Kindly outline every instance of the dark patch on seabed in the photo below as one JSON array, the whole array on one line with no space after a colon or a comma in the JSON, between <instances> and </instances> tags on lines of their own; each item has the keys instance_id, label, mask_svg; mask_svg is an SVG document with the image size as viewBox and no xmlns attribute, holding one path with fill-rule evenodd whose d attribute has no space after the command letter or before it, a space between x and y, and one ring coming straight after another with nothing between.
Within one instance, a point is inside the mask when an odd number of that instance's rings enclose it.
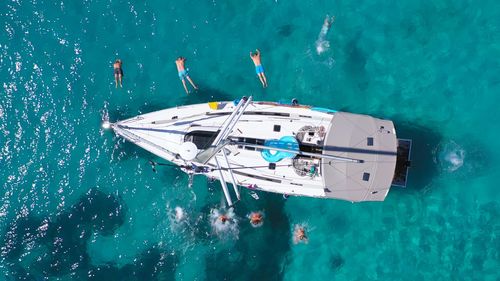
<instances>
[{"instance_id":1,"label":"dark patch on seabed","mask_svg":"<svg viewBox=\"0 0 500 281\"><path fill-rule=\"evenodd\" d=\"M284 210L285 201L281 195L260 193L261 199L255 202L255 206L239 204L235 211L239 218L243 218L252 210L265 210L265 221L263 226L257 229L253 227L244 219L240 222L240 237L244 237L237 240L235 246L230 249L216 250L206 255L206 272L207 280L282 280L286 265L289 263L288 256L290 249L291 235L289 219Z\"/></svg>"},{"instance_id":2,"label":"dark patch on seabed","mask_svg":"<svg viewBox=\"0 0 500 281\"><path fill-rule=\"evenodd\" d=\"M399 138L412 140L411 162L407 187L410 189L420 190L425 188L436 178L446 171L442 171L439 161L443 161L442 159L438 159L441 152L439 150L443 143L452 142L456 140L444 140L442 135L433 130L417 124L395 120L393 120L396 127L397 137ZM463 180L477 177L490 171L489 167L491 166L489 155L492 154L487 151L485 147L478 142L471 136L466 136L468 137L457 140L459 147L465 150L466 154L463 160L463 166L453 173L449 172L454 178Z\"/></svg>"},{"instance_id":3,"label":"dark patch on seabed","mask_svg":"<svg viewBox=\"0 0 500 281\"><path fill-rule=\"evenodd\" d=\"M175 266L178 262L177 256L164 252L164 251L154 247L144 251L134 263L126 265L120 268L112 263L110 263L91 268L89 272L89 281L134 280L175 280Z\"/></svg>"},{"instance_id":4,"label":"dark patch on seabed","mask_svg":"<svg viewBox=\"0 0 500 281\"><path fill-rule=\"evenodd\" d=\"M337 271L341 268L344 263L344 259L338 254L332 254L330 258L330 266L331 270L336 271Z\"/></svg>"},{"instance_id":5,"label":"dark patch on seabed","mask_svg":"<svg viewBox=\"0 0 500 281\"><path fill-rule=\"evenodd\" d=\"M285 25L280 26L277 31L280 36L285 37L289 37L294 31L295 27L293 25L289 24L285 24Z\"/></svg>"},{"instance_id":6,"label":"dark patch on seabed","mask_svg":"<svg viewBox=\"0 0 500 281\"><path fill-rule=\"evenodd\" d=\"M368 83L368 79L365 67L367 60L367 55L360 46L360 40L362 40L362 32L358 32L346 45L346 49L345 52L347 56L345 63L343 67L345 69L346 73L356 81L358 88L362 91L366 90Z\"/></svg>"},{"instance_id":7,"label":"dark patch on seabed","mask_svg":"<svg viewBox=\"0 0 500 281\"><path fill-rule=\"evenodd\" d=\"M150 280L154 277L166 276L173 280L175 257L161 255L158 249L153 248L142 254L137 261L118 269L112 264L94 267L87 252L87 243L93 232L105 236L113 235L116 231L125 221L126 210L121 199L104 193L96 189L91 189L74 205L67 210L55 216L41 219L29 215L12 221L3 236L1 258L3 263L13 275L6 275L7 280L46 280L50 277L56 277L74 273L75 280L85 280L90 271L94 275L90 280ZM33 255L22 256L27 247L39 254L35 257ZM113 276L106 274L111 271L116 272Z\"/></svg>"}]
</instances>

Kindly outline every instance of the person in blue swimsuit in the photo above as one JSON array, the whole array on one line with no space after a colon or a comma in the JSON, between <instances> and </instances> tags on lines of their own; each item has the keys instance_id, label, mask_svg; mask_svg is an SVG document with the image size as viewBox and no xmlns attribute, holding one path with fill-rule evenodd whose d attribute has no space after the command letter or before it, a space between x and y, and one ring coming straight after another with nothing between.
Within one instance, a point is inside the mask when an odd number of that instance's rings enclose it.
<instances>
[{"instance_id":1,"label":"person in blue swimsuit","mask_svg":"<svg viewBox=\"0 0 500 281\"><path fill-rule=\"evenodd\" d=\"M268 87L267 86L267 82L263 67L261 63L261 57L260 52L257 48L255 53L251 52L250 53L250 57L255 65L255 67L256 73L260 80L264 88Z\"/></svg>"},{"instance_id":2,"label":"person in blue swimsuit","mask_svg":"<svg viewBox=\"0 0 500 281\"><path fill-rule=\"evenodd\" d=\"M184 65L186 60L184 57L178 57L175 62L177 67L178 73L178 75L180 79L187 94L189 94L189 93L185 80L186 80L186 78L196 91L198 88L194 83L188 74L187 70Z\"/></svg>"}]
</instances>

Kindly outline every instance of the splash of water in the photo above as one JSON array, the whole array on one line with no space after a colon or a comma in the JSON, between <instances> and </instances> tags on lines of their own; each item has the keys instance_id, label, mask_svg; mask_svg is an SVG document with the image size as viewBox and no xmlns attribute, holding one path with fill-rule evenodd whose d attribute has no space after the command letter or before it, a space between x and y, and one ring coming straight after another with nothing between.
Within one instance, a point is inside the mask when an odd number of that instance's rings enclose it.
<instances>
[{"instance_id":1,"label":"splash of water","mask_svg":"<svg viewBox=\"0 0 500 281\"><path fill-rule=\"evenodd\" d=\"M258 212L253 212L247 215L247 217L250 221L251 226L255 228L261 227L263 225L265 216L264 217L264 213L261 211L256 211ZM252 216L254 216L255 215L260 216L260 221L255 223L252 222Z\"/></svg>"},{"instance_id":2,"label":"splash of water","mask_svg":"<svg viewBox=\"0 0 500 281\"><path fill-rule=\"evenodd\" d=\"M320 55L325 52L329 50L330 46L330 45L329 41L325 40L322 38L321 38L317 40L315 44L316 48L316 51L318 55Z\"/></svg>"},{"instance_id":3,"label":"splash of water","mask_svg":"<svg viewBox=\"0 0 500 281\"><path fill-rule=\"evenodd\" d=\"M185 218L185 214L183 209L181 207L177 206L174 208L175 212L175 220L176 222L180 222Z\"/></svg>"},{"instance_id":4,"label":"splash of water","mask_svg":"<svg viewBox=\"0 0 500 281\"><path fill-rule=\"evenodd\" d=\"M294 226L293 235L293 240L294 244L297 244L302 243L307 244L309 240L307 230L308 232L308 226L304 223L300 223L302 224L297 224ZM301 239L300 235L301 231L302 231L304 235Z\"/></svg>"},{"instance_id":5,"label":"splash of water","mask_svg":"<svg viewBox=\"0 0 500 281\"><path fill-rule=\"evenodd\" d=\"M453 141L450 141L439 144L435 151L435 157L434 161L439 165L440 169L446 172L453 172L457 170L463 166L466 155L466 151L459 145Z\"/></svg>"},{"instance_id":6,"label":"splash of water","mask_svg":"<svg viewBox=\"0 0 500 281\"><path fill-rule=\"evenodd\" d=\"M329 41L325 39L327 34L330 29L332 24L333 24L334 18L333 16L331 17L327 15L325 19L324 23L321 29L315 44L317 54L320 55L326 51L328 51L330 47L330 43Z\"/></svg>"},{"instance_id":7,"label":"splash of water","mask_svg":"<svg viewBox=\"0 0 500 281\"><path fill-rule=\"evenodd\" d=\"M188 220L189 220L186 210L179 206L175 206L172 210L167 204L167 209L170 222L170 226L171 230L175 232L178 231L183 231L185 227L185 226L189 226Z\"/></svg>"},{"instance_id":8,"label":"splash of water","mask_svg":"<svg viewBox=\"0 0 500 281\"><path fill-rule=\"evenodd\" d=\"M226 213L222 210L216 209L212 209L209 216L211 226L215 234L221 237L231 236L237 238L239 233L238 224L238 220L233 210L229 209Z\"/></svg>"}]
</instances>

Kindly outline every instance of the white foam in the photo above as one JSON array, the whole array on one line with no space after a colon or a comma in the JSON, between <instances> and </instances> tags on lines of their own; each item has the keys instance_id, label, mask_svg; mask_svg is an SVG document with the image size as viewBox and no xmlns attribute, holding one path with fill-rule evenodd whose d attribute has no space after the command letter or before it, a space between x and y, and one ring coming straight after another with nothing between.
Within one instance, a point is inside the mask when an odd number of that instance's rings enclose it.
<instances>
[{"instance_id":1,"label":"white foam","mask_svg":"<svg viewBox=\"0 0 500 281\"><path fill-rule=\"evenodd\" d=\"M449 142L442 143L437 147L435 155L435 162L439 165L441 169L447 172L453 172L457 170L463 166L466 155L466 151L459 145L453 141L447 141Z\"/></svg>"},{"instance_id":2,"label":"white foam","mask_svg":"<svg viewBox=\"0 0 500 281\"><path fill-rule=\"evenodd\" d=\"M237 218L232 209L229 209L225 214L222 210L216 209L212 209L209 216L211 226L215 234L222 236L232 236L237 237L239 232L238 227L238 222ZM224 222L220 219L223 214L226 218L228 219Z\"/></svg>"},{"instance_id":3,"label":"white foam","mask_svg":"<svg viewBox=\"0 0 500 281\"><path fill-rule=\"evenodd\" d=\"M327 24L325 23L323 24L317 39L315 43L316 49L317 54L320 55L325 52L329 50L330 46L330 42L329 41L325 39L330 29L333 22L334 17L327 16L325 20L329 23Z\"/></svg>"},{"instance_id":4,"label":"white foam","mask_svg":"<svg viewBox=\"0 0 500 281\"><path fill-rule=\"evenodd\" d=\"M255 228L260 227L263 225L265 216L264 217L264 213L260 211L256 211L258 212L253 212L247 215L247 216L250 221L250 225ZM262 217L261 222L256 224L254 224L251 222L251 218L252 214L254 214L255 213L260 214Z\"/></svg>"},{"instance_id":5,"label":"white foam","mask_svg":"<svg viewBox=\"0 0 500 281\"><path fill-rule=\"evenodd\" d=\"M181 207L177 206L174 208L175 212L175 220L176 222L180 222L185 218L185 214L183 209Z\"/></svg>"},{"instance_id":6,"label":"white foam","mask_svg":"<svg viewBox=\"0 0 500 281\"><path fill-rule=\"evenodd\" d=\"M299 224L297 224L294 226L293 233L293 240L294 244L303 243L308 243L308 228L307 224L303 223ZM297 237L297 233L300 228L304 229L305 233L305 239L301 240Z\"/></svg>"},{"instance_id":7,"label":"white foam","mask_svg":"<svg viewBox=\"0 0 500 281\"><path fill-rule=\"evenodd\" d=\"M325 52L329 50L330 46L330 45L329 41L321 39L318 39L316 42L316 51L318 55L320 55Z\"/></svg>"}]
</instances>

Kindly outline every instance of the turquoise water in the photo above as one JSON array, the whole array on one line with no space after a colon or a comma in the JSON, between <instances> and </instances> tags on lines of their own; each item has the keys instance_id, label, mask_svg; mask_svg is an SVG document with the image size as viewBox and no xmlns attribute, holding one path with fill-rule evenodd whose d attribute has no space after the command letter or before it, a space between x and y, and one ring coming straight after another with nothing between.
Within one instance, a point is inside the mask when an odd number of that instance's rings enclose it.
<instances>
[{"instance_id":1,"label":"turquoise water","mask_svg":"<svg viewBox=\"0 0 500 281\"><path fill-rule=\"evenodd\" d=\"M0 86L0 177L2 185L0 212L0 280L455 280L498 280L500 243L499 149L500 35L500 7L496 1L310 1L123 1L19 1L0 1ZM260 200L254 200L247 192L231 216L238 222L227 229L210 223L223 201L219 185L198 177L189 189L187 176L172 167L160 167L155 174L147 162L155 157L101 129L100 124L108 116L113 121L171 106L215 100L230 100L250 94L257 100L289 100L295 96L302 103L393 119L400 137L413 138L414 146L410 181L407 189L393 188L384 202L353 204L341 201L306 198L283 198L278 195L259 193ZM178 78L173 60L180 55L186 56L190 74L201 90L186 96ZM325 14L336 15L336 21L326 37L331 46L318 55L315 45ZM259 47L270 87L262 89L247 53ZM122 58L125 76L123 89L115 89L111 64L117 58ZM307 226L309 244L294 244L291 238L296 224ZM251 228L245 215L259 209L266 215L262 228Z\"/></svg>"}]
</instances>

